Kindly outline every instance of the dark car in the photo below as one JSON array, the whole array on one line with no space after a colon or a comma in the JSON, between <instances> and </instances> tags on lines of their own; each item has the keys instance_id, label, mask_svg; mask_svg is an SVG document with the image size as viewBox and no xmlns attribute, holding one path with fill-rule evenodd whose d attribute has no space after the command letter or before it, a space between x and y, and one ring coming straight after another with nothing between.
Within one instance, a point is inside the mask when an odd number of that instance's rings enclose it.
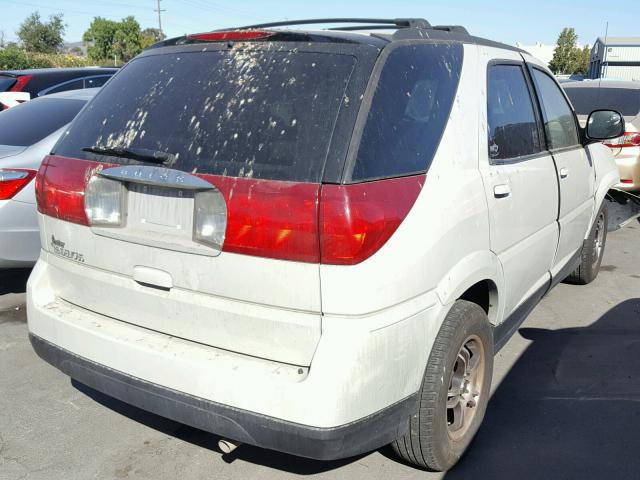
<instances>
[{"instance_id":1,"label":"dark car","mask_svg":"<svg viewBox=\"0 0 640 480\"><path fill-rule=\"evenodd\" d=\"M49 94L71 90L101 87L119 68L101 67L83 67L81 68L50 68L19 70L10 70L0 71L0 110L6 109L22 101ZM8 93L15 93L15 96Z\"/></svg>"}]
</instances>

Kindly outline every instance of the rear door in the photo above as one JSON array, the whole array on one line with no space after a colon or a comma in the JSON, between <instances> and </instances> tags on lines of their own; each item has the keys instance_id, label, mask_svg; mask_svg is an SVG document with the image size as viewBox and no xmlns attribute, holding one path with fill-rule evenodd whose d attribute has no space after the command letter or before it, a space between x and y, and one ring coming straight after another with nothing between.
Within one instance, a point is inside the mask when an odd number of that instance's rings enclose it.
<instances>
[{"instance_id":1,"label":"rear door","mask_svg":"<svg viewBox=\"0 0 640 480\"><path fill-rule=\"evenodd\" d=\"M322 175L329 151L339 160L338 141L348 142L348 135L333 139L335 124L356 115L361 91L353 90L352 75L361 75L354 51L340 45L238 45L231 48L226 44L195 45L158 49L133 60L99 92L77 119L50 159L47 175L53 182L55 169L68 163L69 171L88 163L83 160L124 167L145 177L119 178L126 187L126 222L118 227L76 227L60 221L46 221L48 248L55 253L63 241L65 250L82 251L83 266L68 268L60 278L61 298L80 306L123 321L185 339L241 353L299 365L309 365L321 332L321 313L319 272L318 199ZM226 224L222 252L200 242L196 236L198 212L208 206L197 202L196 192L187 185L195 179L206 182L221 192L226 203ZM165 158L168 170L148 182L147 173L158 165L135 156L99 153L111 149L141 152Z\"/></svg>"},{"instance_id":2,"label":"rear door","mask_svg":"<svg viewBox=\"0 0 640 480\"><path fill-rule=\"evenodd\" d=\"M503 266L507 297L504 316L509 315L518 305L533 294L542 290L549 277L549 272L557 244L558 234L557 222L558 188L553 159L543 147L540 126L532 96L532 89L524 63L517 53L500 51L502 59L489 62L486 66L487 86L486 109L487 138L481 145L480 158L488 159L480 162L489 210L491 242L492 249L498 256Z\"/></svg>"},{"instance_id":3,"label":"rear door","mask_svg":"<svg viewBox=\"0 0 640 480\"><path fill-rule=\"evenodd\" d=\"M560 86L548 73L532 65L531 70L544 122L545 133L548 149L552 153L556 166L560 188L560 206L559 211L560 237L552 271L554 274L561 270L578 252L588 231L595 203L594 196L595 172L591 161L581 143L576 117Z\"/></svg>"}]
</instances>

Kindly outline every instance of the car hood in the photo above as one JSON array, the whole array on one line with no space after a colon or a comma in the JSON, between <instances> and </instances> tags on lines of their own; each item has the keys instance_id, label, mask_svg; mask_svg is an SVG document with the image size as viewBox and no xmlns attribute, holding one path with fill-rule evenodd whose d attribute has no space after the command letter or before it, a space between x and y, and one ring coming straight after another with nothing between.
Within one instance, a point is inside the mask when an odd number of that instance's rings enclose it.
<instances>
[{"instance_id":1,"label":"car hood","mask_svg":"<svg viewBox=\"0 0 640 480\"><path fill-rule=\"evenodd\" d=\"M25 150L27 148L24 146L23 146L0 145L0 159L7 157L15 156Z\"/></svg>"}]
</instances>

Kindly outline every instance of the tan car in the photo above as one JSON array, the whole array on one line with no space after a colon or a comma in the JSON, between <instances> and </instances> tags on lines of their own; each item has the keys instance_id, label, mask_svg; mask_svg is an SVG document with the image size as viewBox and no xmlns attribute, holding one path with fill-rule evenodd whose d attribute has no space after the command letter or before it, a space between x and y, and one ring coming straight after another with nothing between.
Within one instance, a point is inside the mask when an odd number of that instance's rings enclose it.
<instances>
[{"instance_id":1,"label":"tan car","mask_svg":"<svg viewBox=\"0 0 640 480\"><path fill-rule=\"evenodd\" d=\"M620 112L624 116L626 124L626 134L618 139L606 141L606 145L612 149L622 182L615 187L627 191L640 191L640 82L630 82L610 80L595 81L567 82L562 85L575 108L580 122L584 126L588 115L593 111L599 109L612 109Z\"/></svg>"}]
</instances>

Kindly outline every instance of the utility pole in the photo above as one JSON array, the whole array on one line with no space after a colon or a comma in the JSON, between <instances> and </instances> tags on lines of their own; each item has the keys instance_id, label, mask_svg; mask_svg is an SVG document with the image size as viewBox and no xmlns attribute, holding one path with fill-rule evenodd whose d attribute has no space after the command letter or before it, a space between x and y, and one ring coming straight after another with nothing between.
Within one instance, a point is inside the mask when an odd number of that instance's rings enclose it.
<instances>
[{"instance_id":1,"label":"utility pole","mask_svg":"<svg viewBox=\"0 0 640 480\"><path fill-rule=\"evenodd\" d=\"M167 11L165 10L160 8L160 4L161 0L157 0L157 9L154 9L154 11L158 13L158 18L159 32L161 36L163 35L161 19L161 12Z\"/></svg>"}]
</instances>

